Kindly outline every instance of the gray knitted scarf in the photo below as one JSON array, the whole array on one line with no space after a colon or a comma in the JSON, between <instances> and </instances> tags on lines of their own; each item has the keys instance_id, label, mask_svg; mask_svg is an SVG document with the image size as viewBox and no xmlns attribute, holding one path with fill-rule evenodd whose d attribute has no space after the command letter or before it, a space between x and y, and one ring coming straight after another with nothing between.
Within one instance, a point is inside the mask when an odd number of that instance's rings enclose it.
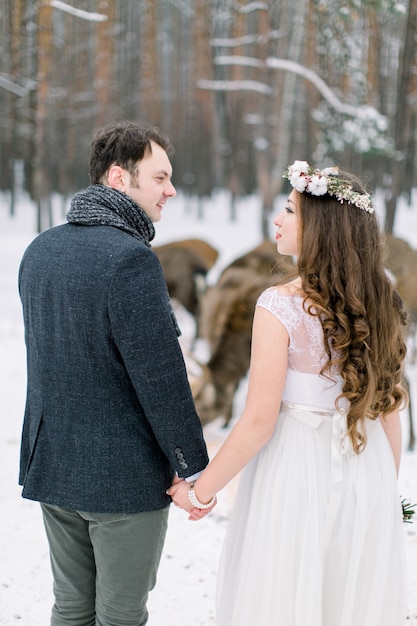
<instances>
[{"instance_id":1,"label":"gray knitted scarf","mask_svg":"<svg viewBox=\"0 0 417 626\"><path fill-rule=\"evenodd\" d=\"M143 210L127 195L119 191L99 184L89 186L85 191L75 194L72 199L70 209L66 216L69 223L88 225L106 225L115 227L128 233L140 240L150 247L150 243L155 235L155 230L152 222Z\"/></svg>"},{"instance_id":2,"label":"gray knitted scarf","mask_svg":"<svg viewBox=\"0 0 417 626\"><path fill-rule=\"evenodd\" d=\"M89 226L94 225L105 225L114 227L124 231L143 242L149 247L155 235L155 229L152 222L143 210L127 195L114 189L99 184L95 184L88 187L85 191L75 194L71 202L71 206L66 217L69 223ZM169 300L171 316L177 336L181 336L181 331ZM167 291L168 301L169 296Z\"/></svg>"}]
</instances>

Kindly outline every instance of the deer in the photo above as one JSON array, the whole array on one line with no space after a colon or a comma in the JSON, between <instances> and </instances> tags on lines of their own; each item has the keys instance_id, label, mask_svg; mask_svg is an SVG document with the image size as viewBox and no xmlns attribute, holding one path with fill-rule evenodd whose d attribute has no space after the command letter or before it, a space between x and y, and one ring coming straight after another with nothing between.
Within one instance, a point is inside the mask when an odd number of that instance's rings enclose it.
<instances>
[{"instance_id":1,"label":"deer","mask_svg":"<svg viewBox=\"0 0 417 626\"><path fill-rule=\"evenodd\" d=\"M408 315L408 323L406 328L407 334L411 347L410 362L415 363L417 350L416 341L417 319L417 250L413 249L407 242L400 238L395 237L387 234L386 238L387 266L394 278L396 288L403 302L406 311ZM409 396L408 412L409 420L409 439L408 448L411 452L415 447L415 435L413 419L413 400L410 391L409 377L405 373L404 378L404 384Z\"/></svg>"},{"instance_id":2,"label":"deer","mask_svg":"<svg viewBox=\"0 0 417 626\"><path fill-rule=\"evenodd\" d=\"M226 427L232 418L234 396L239 383L246 375L249 368L251 336L253 316L257 298L267 287L275 283L278 278L293 271L294 267L290 257L278 257L275 243L265 240L260 245L234 261L222 271L216 284L208 288L202 299L199 331L200 337L207 342L210 356L206 363L201 364L201 375L191 379L191 386L197 410L203 425L222 415Z\"/></svg>"},{"instance_id":3,"label":"deer","mask_svg":"<svg viewBox=\"0 0 417 626\"><path fill-rule=\"evenodd\" d=\"M200 312L200 306L201 298L206 288L206 276L217 260L219 255L218 250L202 239L184 239L153 247L154 251L160 260L164 273L170 298L177 301L198 320Z\"/></svg>"}]
</instances>

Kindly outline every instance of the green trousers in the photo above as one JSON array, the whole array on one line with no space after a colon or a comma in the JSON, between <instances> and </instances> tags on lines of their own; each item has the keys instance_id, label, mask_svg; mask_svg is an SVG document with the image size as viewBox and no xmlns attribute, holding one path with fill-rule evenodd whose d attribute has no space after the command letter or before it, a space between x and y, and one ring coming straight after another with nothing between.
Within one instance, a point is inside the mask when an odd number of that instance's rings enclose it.
<instances>
[{"instance_id":1,"label":"green trousers","mask_svg":"<svg viewBox=\"0 0 417 626\"><path fill-rule=\"evenodd\" d=\"M49 544L54 585L55 603L52 610L51 626L143 626L149 621L146 605L149 591L154 587L166 533L169 508L155 511L132 514L92 514L49 505L41 504L46 532Z\"/></svg>"}]
</instances>

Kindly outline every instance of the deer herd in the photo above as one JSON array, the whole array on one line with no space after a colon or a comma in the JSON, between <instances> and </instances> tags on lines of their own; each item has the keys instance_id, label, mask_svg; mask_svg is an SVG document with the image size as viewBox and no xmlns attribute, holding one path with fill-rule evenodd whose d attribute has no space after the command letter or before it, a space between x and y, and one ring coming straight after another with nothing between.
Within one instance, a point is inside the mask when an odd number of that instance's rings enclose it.
<instances>
[{"instance_id":1,"label":"deer herd","mask_svg":"<svg viewBox=\"0 0 417 626\"><path fill-rule=\"evenodd\" d=\"M214 285L208 284L207 276L218 259L218 251L202 239L186 239L154 247L164 271L170 297L175 304L182 307L193 316L195 323L195 341L201 341L207 348L208 355L206 359L197 358L192 348L183 348L190 384L197 410L203 426L218 418L223 418L226 427L233 416L233 401L239 384L246 376L249 368L252 319L257 298L264 289L275 282L279 276L293 272L295 268L291 258L278 255L274 243L267 240L234 261L223 270ZM404 240L387 235L387 268L392 276L408 314L408 325L409 361L414 363L416 356L417 300L417 250L412 249ZM409 450L414 449L415 441L412 412L412 400L410 395L409 414ZM407 374L403 383L410 389Z\"/></svg>"}]
</instances>

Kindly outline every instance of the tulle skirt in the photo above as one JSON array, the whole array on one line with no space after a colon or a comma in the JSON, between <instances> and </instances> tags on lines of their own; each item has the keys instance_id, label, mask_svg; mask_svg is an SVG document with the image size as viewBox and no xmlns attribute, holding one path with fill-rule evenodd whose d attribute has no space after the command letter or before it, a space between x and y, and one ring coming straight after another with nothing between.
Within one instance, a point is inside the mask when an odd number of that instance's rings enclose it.
<instances>
[{"instance_id":1,"label":"tulle skirt","mask_svg":"<svg viewBox=\"0 0 417 626\"><path fill-rule=\"evenodd\" d=\"M217 596L217 626L404 626L406 614L404 534L401 506L392 452L380 421L368 421L367 430L368 443L364 451L356 456L344 431L344 417L341 413L283 403L274 435L268 443L243 471L221 558Z\"/></svg>"}]
</instances>

